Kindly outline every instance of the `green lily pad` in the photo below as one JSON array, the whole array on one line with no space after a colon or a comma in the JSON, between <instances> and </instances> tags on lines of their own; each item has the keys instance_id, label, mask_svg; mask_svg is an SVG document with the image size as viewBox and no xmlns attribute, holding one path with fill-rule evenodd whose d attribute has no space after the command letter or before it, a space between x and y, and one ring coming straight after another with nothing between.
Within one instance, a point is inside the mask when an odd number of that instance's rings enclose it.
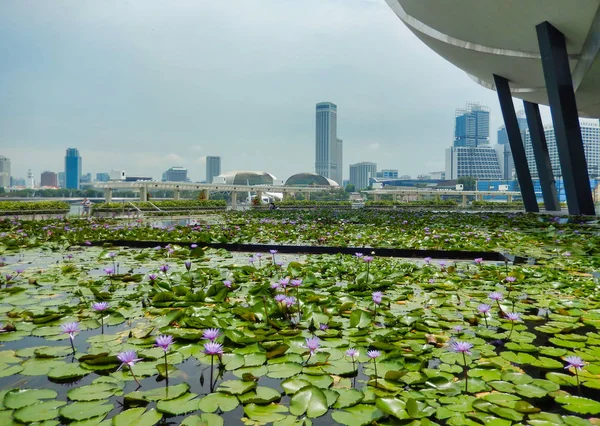
<instances>
[{"instance_id":1,"label":"green lily pad","mask_svg":"<svg viewBox=\"0 0 600 426\"><path fill-rule=\"evenodd\" d=\"M286 413L288 412L288 408L284 406L276 404L263 405L259 405L251 403L244 407L244 412L249 419L259 422L263 424L274 422L282 420L286 417Z\"/></svg>"},{"instance_id":2,"label":"green lily pad","mask_svg":"<svg viewBox=\"0 0 600 426\"><path fill-rule=\"evenodd\" d=\"M307 386L311 385L311 381L302 379L295 377L292 378L288 379L281 382L281 386L288 395L292 395L301 389Z\"/></svg>"},{"instance_id":3,"label":"green lily pad","mask_svg":"<svg viewBox=\"0 0 600 426\"><path fill-rule=\"evenodd\" d=\"M106 401L95 401L93 402L75 402L61 408L60 411L60 415L70 420L79 421L89 419L95 417L101 417L109 413L114 408L114 404L106 403Z\"/></svg>"},{"instance_id":4,"label":"green lily pad","mask_svg":"<svg viewBox=\"0 0 600 426\"><path fill-rule=\"evenodd\" d=\"M364 395L362 391L355 389L337 389L336 392L338 392L339 396L337 400L333 406L335 408L345 408L353 406L361 402L364 397Z\"/></svg>"},{"instance_id":5,"label":"green lily pad","mask_svg":"<svg viewBox=\"0 0 600 426\"><path fill-rule=\"evenodd\" d=\"M13 418L23 423L41 422L50 420L59 416L59 407L65 406L66 402L62 401L45 401L35 404L26 406L16 410L13 414Z\"/></svg>"},{"instance_id":6,"label":"green lily pad","mask_svg":"<svg viewBox=\"0 0 600 426\"><path fill-rule=\"evenodd\" d=\"M72 389L67 392L67 395L70 400L77 401L90 401L107 399L116 393L120 388L114 384L108 383L97 383Z\"/></svg>"},{"instance_id":7,"label":"green lily pad","mask_svg":"<svg viewBox=\"0 0 600 426\"><path fill-rule=\"evenodd\" d=\"M9 390L4 397L4 401L3 403L6 408L13 409L18 409L27 406L36 404L45 399L54 399L58 395L56 391L48 389L25 389L23 390Z\"/></svg>"},{"instance_id":8,"label":"green lily pad","mask_svg":"<svg viewBox=\"0 0 600 426\"><path fill-rule=\"evenodd\" d=\"M556 402L561 403L566 410L580 414L590 414L594 415L600 413L600 402L586 398L569 395L560 395L555 398Z\"/></svg>"},{"instance_id":9,"label":"green lily pad","mask_svg":"<svg viewBox=\"0 0 600 426\"><path fill-rule=\"evenodd\" d=\"M167 400L162 400L157 403L157 410L162 413L175 416L181 415L195 411L198 409L199 400L195 398L199 395L192 393L187 393L175 398Z\"/></svg>"},{"instance_id":10,"label":"green lily pad","mask_svg":"<svg viewBox=\"0 0 600 426\"><path fill-rule=\"evenodd\" d=\"M287 363L281 363L268 366L268 371L267 376L272 378L281 379L288 378L300 373L302 370L302 365L295 363L285 362Z\"/></svg>"},{"instance_id":11,"label":"green lily pad","mask_svg":"<svg viewBox=\"0 0 600 426\"><path fill-rule=\"evenodd\" d=\"M282 395L276 390L268 387L263 386L259 386L254 390L246 393L238 397L239 401L243 404L254 403L259 405L263 405L280 400Z\"/></svg>"},{"instance_id":12,"label":"green lily pad","mask_svg":"<svg viewBox=\"0 0 600 426\"><path fill-rule=\"evenodd\" d=\"M338 423L348 426L361 426L370 424L382 418L385 414L378 408L371 405L359 404L346 409L333 412L332 417Z\"/></svg>"},{"instance_id":13,"label":"green lily pad","mask_svg":"<svg viewBox=\"0 0 600 426\"><path fill-rule=\"evenodd\" d=\"M220 410L224 412L232 411L234 409L239 405L239 401L235 396L228 394L217 392L208 395L200 399L198 406L200 410L211 413Z\"/></svg>"},{"instance_id":14,"label":"green lily pad","mask_svg":"<svg viewBox=\"0 0 600 426\"><path fill-rule=\"evenodd\" d=\"M85 376L91 372L82 368L78 364L70 363L72 364L62 363L57 365L49 371L48 376L51 379L59 381L77 379Z\"/></svg>"},{"instance_id":15,"label":"green lily pad","mask_svg":"<svg viewBox=\"0 0 600 426\"><path fill-rule=\"evenodd\" d=\"M188 383L183 383L173 386L156 388L146 391L135 391L125 395L125 401L141 401L145 402L150 401L156 401L174 399L186 393L190 387Z\"/></svg>"},{"instance_id":16,"label":"green lily pad","mask_svg":"<svg viewBox=\"0 0 600 426\"><path fill-rule=\"evenodd\" d=\"M310 418L315 418L324 415L328 410L327 398L321 389L315 386L308 386L301 389L292 396L290 403L290 413L299 416L305 413Z\"/></svg>"},{"instance_id":17,"label":"green lily pad","mask_svg":"<svg viewBox=\"0 0 600 426\"><path fill-rule=\"evenodd\" d=\"M132 408L124 411L116 415L112 420L112 424L115 426L152 426L159 422L162 418L162 414L153 409L146 411L146 407L141 407L137 408Z\"/></svg>"},{"instance_id":18,"label":"green lily pad","mask_svg":"<svg viewBox=\"0 0 600 426\"><path fill-rule=\"evenodd\" d=\"M253 381L233 380L229 380L221 383L216 391L234 395L241 395L254 389L257 387L257 383Z\"/></svg>"},{"instance_id":19,"label":"green lily pad","mask_svg":"<svg viewBox=\"0 0 600 426\"><path fill-rule=\"evenodd\" d=\"M202 413L204 414L190 416L183 420L181 424L183 426L224 426L224 421L222 417L218 415L209 413Z\"/></svg>"}]
</instances>

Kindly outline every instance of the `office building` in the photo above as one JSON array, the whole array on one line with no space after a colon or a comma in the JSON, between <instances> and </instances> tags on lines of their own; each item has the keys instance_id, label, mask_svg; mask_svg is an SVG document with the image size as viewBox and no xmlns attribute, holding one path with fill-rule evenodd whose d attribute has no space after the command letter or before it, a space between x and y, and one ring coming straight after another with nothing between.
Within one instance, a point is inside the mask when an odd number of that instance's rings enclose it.
<instances>
[{"instance_id":1,"label":"office building","mask_svg":"<svg viewBox=\"0 0 600 426\"><path fill-rule=\"evenodd\" d=\"M92 182L92 174L90 173L85 173L87 174L82 174L80 181L81 184L88 184Z\"/></svg>"},{"instance_id":2,"label":"office building","mask_svg":"<svg viewBox=\"0 0 600 426\"><path fill-rule=\"evenodd\" d=\"M498 128L497 135L497 146L495 147L500 164L503 179L510 180L515 178L515 171L514 162L511 149L508 138L508 134L504 125L502 125ZM517 113L517 120L521 135L521 138L524 143L528 130L528 126L524 111L520 109Z\"/></svg>"},{"instance_id":3,"label":"office building","mask_svg":"<svg viewBox=\"0 0 600 426\"><path fill-rule=\"evenodd\" d=\"M589 179L600 178L600 125L598 120L580 119L580 126ZM562 177L562 174L554 129L552 125L544 125L544 132L547 144L552 167L553 174L556 179ZM537 167L534 156L531 139L528 131L525 138L525 149L527 160L532 177L539 178Z\"/></svg>"},{"instance_id":4,"label":"office building","mask_svg":"<svg viewBox=\"0 0 600 426\"><path fill-rule=\"evenodd\" d=\"M213 183L214 178L221 174L221 156L206 156L206 183Z\"/></svg>"},{"instance_id":5,"label":"office building","mask_svg":"<svg viewBox=\"0 0 600 426\"><path fill-rule=\"evenodd\" d=\"M396 169L381 169L383 170L377 172L376 175L377 178L388 179L397 179L398 177L398 170Z\"/></svg>"},{"instance_id":6,"label":"office building","mask_svg":"<svg viewBox=\"0 0 600 426\"><path fill-rule=\"evenodd\" d=\"M102 173L96 173L96 181L99 182L108 182L110 179L110 174L105 172L100 172Z\"/></svg>"},{"instance_id":7,"label":"office building","mask_svg":"<svg viewBox=\"0 0 600 426\"><path fill-rule=\"evenodd\" d=\"M31 169L28 169L27 176L26 187L29 189L33 189L35 186L35 182L33 173Z\"/></svg>"},{"instance_id":8,"label":"office building","mask_svg":"<svg viewBox=\"0 0 600 426\"><path fill-rule=\"evenodd\" d=\"M56 173L54 172L49 171L45 171L41 174L40 185L42 187L52 187L54 188L58 187L58 177Z\"/></svg>"},{"instance_id":9,"label":"office building","mask_svg":"<svg viewBox=\"0 0 600 426\"><path fill-rule=\"evenodd\" d=\"M26 180L25 178L21 178L11 177L11 182L10 186L13 187L26 187Z\"/></svg>"},{"instance_id":10,"label":"office building","mask_svg":"<svg viewBox=\"0 0 600 426\"><path fill-rule=\"evenodd\" d=\"M498 154L489 144L489 108L475 103L468 103L465 108L457 109L455 115L455 131L453 145L446 150L445 174L447 179L457 179L465 176L469 176L479 179L502 179L502 174Z\"/></svg>"},{"instance_id":11,"label":"office building","mask_svg":"<svg viewBox=\"0 0 600 426\"><path fill-rule=\"evenodd\" d=\"M11 186L11 160L6 157L0 155L0 188L7 188Z\"/></svg>"},{"instance_id":12,"label":"office building","mask_svg":"<svg viewBox=\"0 0 600 426\"><path fill-rule=\"evenodd\" d=\"M455 116L455 133L453 147L477 147L482 145L489 144L489 127L490 115L489 108L475 103L467 103L466 107L456 109Z\"/></svg>"},{"instance_id":13,"label":"office building","mask_svg":"<svg viewBox=\"0 0 600 426\"><path fill-rule=\"evenodd\" d=\"M183 167L171 167L162 174L162 181L167 182L188 182L188 175L187 177L188 170Z\"/></svg>"},{"instance_id":14,"label":"office building","mask_svg":"<svg viewBox=\"0 0 600 426\"><path fill-rule=\"evenodd\" d=\"M323 102L316 105L315 159L315 172L322 176L333 180L339 184L343 179L343 141L337 138L337 106L330 102Z\"/></svg>"},{"instance_id":15,"label":"office building","mask_svg":"<svg viewBox=\"0 0 600 426\"><path fill-rule=\"evenodd\" d=\"M370 186L370 179L376 177L377 171L377 164L370 162L363 162L350 165L350 178L349 183L355 186L356 192L366 188Z\"/></svg>"},{"instance_id":16,"label":"office building","mask_svg":"<svg viewBox=\"0 0 600 426\"><path fill-rule=\"evenodd\" d=\"M65 188L66 185L65 180L65 172L58 172L58 184L59 188Z\"/></svg>"},{"instance_id":17,"label":"office building","mask_svg":"<svg viewBox=\"0 0 600 426\"><path fill-rule=\"evenodd\" d=\"M65 188L70 189L80 189L80 182L82 171L82 159L79 154L78 150L74 148L68 148L66 152L65 161Z\"/></svg>"}]
</instances>

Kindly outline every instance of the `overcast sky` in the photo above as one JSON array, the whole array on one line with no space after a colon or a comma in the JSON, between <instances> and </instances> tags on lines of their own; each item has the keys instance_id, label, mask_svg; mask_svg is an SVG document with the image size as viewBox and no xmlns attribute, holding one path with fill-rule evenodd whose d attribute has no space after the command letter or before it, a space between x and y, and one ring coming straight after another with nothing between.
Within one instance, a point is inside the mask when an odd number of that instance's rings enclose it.
<instances>
[{"instance_id":1,"label":"overcast sky","mask_svg":"<svg viewBox=\"0 0 600 426\"><path fill-rule=\"evenodd\" d=\"M125 169L129 175L148 175L158 179L169 166L187 166L191 180L205 179L204 156L221 155L223 171L244 169L268 171L283 179L298 172L315 170L315 104L326 100L338 104L338 136L344 140L344 179L348 178L348 164L372 160L380 168L397 168L401 174L414 175L444 169L444 149L452 143L455 109L472 100L491 107L491 139L494 144L501 119L496 93L478 86L466 74L431 51L410 32L382 0L154 0L60 1L4 0L0 5L0 154L11 158L13 176L24 177L30 167L38 181L42 170L63 171L65 148L78 147L83 158L83 173Z\"/></svg>"}]
</instances>

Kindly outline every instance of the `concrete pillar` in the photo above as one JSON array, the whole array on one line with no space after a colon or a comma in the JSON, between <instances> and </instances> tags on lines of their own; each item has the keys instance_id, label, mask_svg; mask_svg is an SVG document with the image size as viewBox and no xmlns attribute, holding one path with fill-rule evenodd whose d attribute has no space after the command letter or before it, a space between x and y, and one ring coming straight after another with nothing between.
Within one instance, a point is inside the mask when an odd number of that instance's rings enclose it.
<instances>
[{"instance_id":1,"label":"concrete pillar","mask_svg":"<svg viewBox=\"0 0 600 426\"><path fill-rule=\"evenodd\" d=\"M148 194L148 190L147 186L144 185L139 188L140 193L139 200L141 202L147 202L148 200L147 196Z\"/></svg>"},{"instance_id":2,"label":"concrete pillar","mask_svg":"<svg viewBox=\"0 0 600 426\"><path fill-rule=\"evenodd\" d=\"M111 203L112 201L113 188L105 188L104 190L104 194L105 202L107 203Z\"/></svg>"},{"instance_id":3,"label":"concrete pillar","mask_svg":"<svg viewBox=\"0 0 600 426\"><path fill-rule=\"evenodd\" d=\"M513 201L513 196L509 194L507 197L507 199L508 203L512 203Z\"/></svg>"},{"instance_id":4,"label":"concrete pillar","mask_svg":"<svg viewBox=\"0 0 600 426\"><path fill-rule=\"evenodd\" d=\"M305 198L306 200L310 200L310 192L306 191L308 192L305 192Z\"/></svg>"},{"instance_id":5,"label":"concrete pillar","mask_svg":"<svg viewBox=\"0 0 600 426\"><path fill-rule=\"evenodd\" d=\"M374 195L374 201L376 201L376 202L380 200L380 194L376 193Z\"/></svg>"},{"instance_id":6,"label":"concrete pillar","mask_svg":"<svg viewBox=\"0 0 600 426\"><path fill-rule=\"evenodd\" d=\"M283 200L287 200L291 198L291 194L288 192L283 192Z\"/></svg>"},{"instance_id":7,"label":"concrete pillar","mask_svg":"<svg viewBox=\"0 0 600 426\"><path fill-rule=\"evenodd\" d=\"M256 193L256 197L259 201L259 204L263 203L262 202L262 198L263 192L261 191L257 191Z\"/></svg>"},{"instance_id":8,"label":"concrete pillar","mask_svg":"<svg viewBox=\"0 0 600 426\"><path fill-rule=\"evenodd\" d=\"M438 193L439 194L435 194L435 198L437 202L438 201L439 202L441 198L440 194Z\"/></svg>"},{"instance_id":9,"label":"concrete pillar","mask_svg":"<svg viewBox=\"0 0 600 426\"><path fill-rule=\"evenodd\" d=\"M237 208L237 192L231 192L231 206L232 210L236 210Z\"/></svg>"},{"instance_id":10,"label":"concrete pillar","mask_svg":"<svg viewBox=\"0 0 600 426\"><path fill-rule=\"evenodd\" d=\"M174 200L180 200L180 191L179 189L175 189L174 192Z\"/></svg>"},{"instance_id":11,"label":"concrete pillar","mask_svg":"<svg viewBox=\"0 0 600 426\"><path fill-rule=\"evenodd\" d=\"M396 202L397 202L398 196L398 194L397 193L393 193L393 201Z\"/></svg>"},{"instance_id":12,"label":"concrete pillar","mask_svg":"<svg viewBox=\"0 0 600 426\"><path fill-rule=\"evenodd\" d=\"M468 195L464 194L462 196L462 207L466 207L467 205L467 196Z\"/></svg>"}]
</instances>

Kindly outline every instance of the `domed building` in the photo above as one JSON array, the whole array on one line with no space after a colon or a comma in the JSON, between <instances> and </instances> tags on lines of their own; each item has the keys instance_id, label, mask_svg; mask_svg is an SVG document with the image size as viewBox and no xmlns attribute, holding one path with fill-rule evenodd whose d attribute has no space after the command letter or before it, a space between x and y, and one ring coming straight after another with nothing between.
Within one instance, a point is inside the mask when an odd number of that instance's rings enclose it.
<instances>
[{"instance_id":1,"label":"domed building","mask_svg":"<svg viewBox=\"0 0 600 426\"><path fill-rule=\"evenodd\" d=\"M215 178L213 183L220 182L229 185L274 185L275 183L276 177L267 172L261 171L232 171L220 175Z\"/></svg>"},{"instance_id":2,"label":"domed building","mask_svg":"<svg viewBox=\"0 0 600 426\"><path fill-rule=\"evenodd\" d=\"M288 178L284 185L287 186L323 186L340 187L335 181L314 173L298 173Z\"/></svg>"}]
</instances>

